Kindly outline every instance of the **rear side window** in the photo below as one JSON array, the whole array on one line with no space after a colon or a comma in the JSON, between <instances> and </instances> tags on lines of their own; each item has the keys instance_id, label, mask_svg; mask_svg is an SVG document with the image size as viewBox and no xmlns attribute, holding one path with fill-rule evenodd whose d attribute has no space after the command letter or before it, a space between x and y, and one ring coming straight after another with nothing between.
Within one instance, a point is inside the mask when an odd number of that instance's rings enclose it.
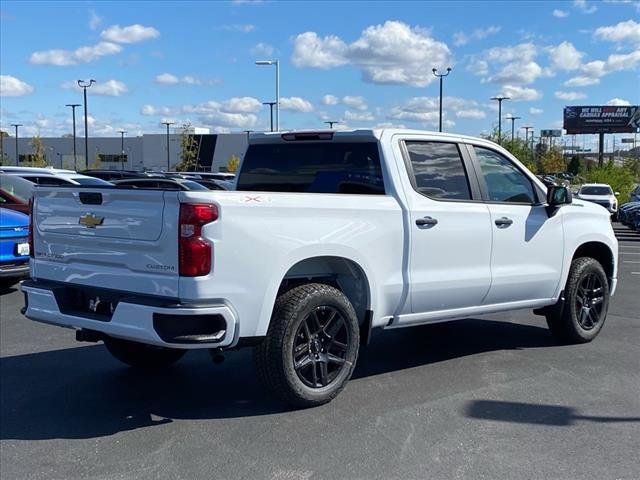
<instances>
[{"instance_id":1,"label":"rear side window","mask_svg":"<svg viewBox=\"0 0 640 480\"><path fill-rule=\"evenodd\" d=\"M36 180L39 185L48 186L53 186L68 185L71 183L62 179L51 176L45 176L41 177L30 177Z\"/></svg>"},{"instance_id":2,"label":"rear side window","mask_svg":"<svg viewBox=\"0 0 640 480\"><path fill-rule=\"evenodd\" d=\"M249 146L238 177L237 190L244 191L297 192L352 194L385 194L377 142L323 143L315 142L293 143L259 144Z\"/></svg>"},{"instance_id":3,"label":"rear side window","mask_svg":"<svg viewBox=\"0 0 640 480\"><path fill-rule=\"evenodd\" d=\"M471 200L471 194L468 179L460 153L457 145L453 143L414 141L405 142L412 168L417 191L424 195L437 199L446 200Z\"/></svg>"}]
</instances>

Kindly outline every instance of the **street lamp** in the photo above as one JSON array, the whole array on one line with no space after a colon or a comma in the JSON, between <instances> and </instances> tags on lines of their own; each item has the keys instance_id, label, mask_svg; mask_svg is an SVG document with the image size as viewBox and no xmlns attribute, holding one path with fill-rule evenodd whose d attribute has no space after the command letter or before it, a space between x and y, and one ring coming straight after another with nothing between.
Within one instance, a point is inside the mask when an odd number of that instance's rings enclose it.
<instances>
[{"instance_id":1,"label":"street lamp","mask_svg":"<svg viewBox=\"0 0 640 480\"><path fill-rule=\"evenodd\" d=\"M325 121L324 123L329 125L329 128L332 129L334 124L339 124L343 122L337 121Z\"/></svg>"},{"instance_id":2,"label":"street lamp","mask_svg":"<svg viewBox=\"0 0 640 480\"><path fill-rule=\"evenodd\" d=\"M272 132L274 131L273 116L273 106L277 104L277 102L262 102L263 105L269 105L270 109L270 131Z\"/></svg>"},{"instance_id":3,"label":"street lamp","mask_svg":"<svg viewBox=\"0 0 640 480\"><path fill-rule=\"evenodd\" d=\"M91 87L92 84L97 82L92 79L88 81L78 80L77 83L79 87L83 88L84 106L84 122L85 132L84 130L85 138L85 169L88 168L88 124L87 101L87 88Z\"/></svg>"},{"instance_id":4,"label":"street lamp","mask_svg":"<svg viewBox=\"0 0 640 480\"><path fill-rule=\"evenodd\" d=\"M16 166L18 166L19 162L18 142L18 128L24 125L20 124L11 124L15 129L15 148L16 162Z\"/></svg>"},{"instance_id":5,"label":"street lamp","mask_svg":"<svg viewBox=\"0 0 640 480\"><path fill-rule=\"evenodd\" d=\"M494 100L498 101L499 108L498 123L498 144L501 144L501 121L502 119L501 114L502 108L501 109L502 104L502 101L511 99L509 98L511 97L501 96L497 96L495 97L491 97L491 100Z\"/></svg>"},{"instance_id":6,"label":"street lamp","mask_svg":"<svg viewBox=\"0 0 640 480\"><path fill-rule=\"evenodd\" d=\"M279 66L279 60L262 60L260 61L255 61L255 65L274 65L276 70L276 131L280 131L280 119L279 115L280 107L280 93L279 95L280 85L279 87L280 82L279 77L280 77Z\"/></svg>"},{"instance_id":7,"label":"street lamp","mask_svg":"<svg viewBox=\"0 0 640 480\"><path fill-rule=\"evenodd\" d=\"M73 148L74 166L74 170L78 171L77 170L77 163L76 140L76 125L75 108L81 106L81 104L66 104L67 107L71 107L72 109L72 113L73 135Z\"/></svg>"},{"instance_id":8,"label":"street lamp","mask_svg":"<svg viewBox=\"0 0 640 480\"><path fill-rule=\"evenodd\" d=\"M442 114L443 92L443 78L449 75L452 69L447 66L446 73L442 74L437 74L437 68L432 69L434 76L439 78L440 85L439 96L439 132L442 132Z\"/></svg>"},{"instance_id":9,"label":"street lamp","mask_svg":"<svg viewBox=\"0 0 640 480\"><path fill-rule=\"evenodd\" d=\"M124 136L127 132L123 130L118 131L119 134L120 132L121 138L121 159L120 157L121 165L121 170L123 170L124 164L125 155L124 146Z\"/></svg>"},{"instance_id":10,"label":"street lamp","mask_svg":"<svg viewBox=\"0 0 640 480\"><path fill-rule=\"evenodd\" d=\"M170 171L170 154L169 129L170 125L172 125L176 123L174 122L160 122L164 125L166 125L166 133L167 153L167 171Z\"/></svg>"},{"instance_id":11,"label":"street lamp","mask_svg":"<svg viewBox=\"0 0 640 480\"><path fill-rule=\"evenodd\" d=\"M512 132L511 139L512 144L514 141L514 128L515 120L520 119L523 117L513 116L507 117L508 120L511 120L512 125L511 126L511 134Z\"/></svg>"}]
</instances>

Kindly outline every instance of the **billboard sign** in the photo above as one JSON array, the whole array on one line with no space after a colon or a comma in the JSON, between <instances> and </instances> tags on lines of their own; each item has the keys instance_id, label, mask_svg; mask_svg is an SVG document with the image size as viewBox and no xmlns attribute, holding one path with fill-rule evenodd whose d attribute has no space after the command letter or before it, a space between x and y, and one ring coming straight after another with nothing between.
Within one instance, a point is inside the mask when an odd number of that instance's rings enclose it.
<instances>
[{"instance_id":1,"label":"billboard sign","mask_svg":"<svg viewBox=\"0 0 640 480\"><path fill-rule=\"evenodd\" d=\"M540 131L540 136L543 137L561 137L562 135L562 130L558 129L544 129Z\"/></svg>"},{"instance_id":2,"label":"billboard sign","mask_svg":"<svg viewBox=\"0 0 640 480\"><path fill-rule=\"evenodd\" d=\"M610 133L634 133L640 126L640 106L569 106L564 108L564 128L568 134L587 134Z\"/></svg>"}]
</instances>

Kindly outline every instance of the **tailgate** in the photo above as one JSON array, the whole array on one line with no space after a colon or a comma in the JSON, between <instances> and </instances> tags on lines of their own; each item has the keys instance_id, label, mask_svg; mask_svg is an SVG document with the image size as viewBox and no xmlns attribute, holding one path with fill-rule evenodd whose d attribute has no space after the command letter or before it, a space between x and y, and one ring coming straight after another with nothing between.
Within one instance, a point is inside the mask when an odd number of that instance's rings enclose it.
<instances>
[{"instance_id":1,"label":"tailgate","mask_svg":"<svg viewBox=\"0 0 640 480\"><path fill-rule=\"evenodd\" d=\"M109 188L65 187L38 187L35 194L34 219L34 256L32 276L37 278L166 297L178 297L178 262L177 227L179 208L176 191L141 190Z\"/></svg>"}]
</instances>

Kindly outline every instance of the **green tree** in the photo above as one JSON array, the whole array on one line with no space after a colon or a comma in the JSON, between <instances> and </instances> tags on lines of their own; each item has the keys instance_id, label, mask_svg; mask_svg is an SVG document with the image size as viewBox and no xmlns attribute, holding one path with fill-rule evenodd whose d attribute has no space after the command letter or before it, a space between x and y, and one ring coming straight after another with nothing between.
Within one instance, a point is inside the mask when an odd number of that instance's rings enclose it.
<instances>
[{"instance_id":1,"label":"green tree","mask_svg":"<svg viewBox=\"0 0 640 480\"><path fill-rule=\"evenodd\" d=\"M180 136L181 148L180 158L181 160L175 167L175 171L191 171L195 170L199 146L197 141L191 133L191 123L185 123L182 127Z\"/></svg>"},{"instance_id":2,"label":"green tree","mask_svg":"<svg viewBox=\"0 0 640 480\"><path fill-rule=\"evenodd\" d=\"M549 149L540 155L539 160L540 167L541 173L549 173L564 172L566 169L566 165L563 156L562 152L559 148L555 147L550 149Z\"/></svg>"},{"instance_id":3,"label":"green tree","mask_svg":"<svg viewBox=\"0 0 640 480\"><path fill-rule=\"evenodd\" d=\"M39 135L35 135L31 140L29 144L32 148L32 154L28 156L28 160L25 162L25 166L36 167L44 167L48 166L48 164L45 153L45 148L42 140Z\"/></svg>"},{"instance_id":4,"label":"green tree","mask_svg":"<svg viewBox=\"0 0 640 480\"><path fill-rule=\"evenodd\" d=\"M574 175L578 175L582 171L582 167L580 163L579 157L577 155L573 155L567 167L567 171L570 173Z\"/></svg>"},{"instance_id":5,"label":"green tree","mask_svg":"<svg viewBox=\"0 0 640 480\"><path fill-rule=\"evenodd\" d=\"M236 173L239 167L240 163L240 157L234 154L229 159L226 166L227 170L227 172L232 173Z\"/></svg>"},{"instance_id":6,"label":"green tree","mask_svg":"<svg viewBox=\"0 0 640 480\"><path fill-rule=\"evenodd\" d=\"M631 192L634 186L635 177L633 172L625 166L618 166L610 162L603 166L594 166L583 174L587 183L605 183L610 185L614 191L619 192L618 200L622 203L628 201Z\"/></svg>"},{"instance_id":7,"label":"green tree","mask_svg":"<svg viewBox=\"0 0 640 480\"><path fill-rule=\"evenodd\" d=\"M505 140L505 136L503 134L503 139L502 146L512 154L532 172L536 172L536 167L530 147L524 139L516 138L512 141L510 140ZM496 128L493 132L484 136L483 137L498 144L498 133Z\"/></svg>"}]
</instances>

